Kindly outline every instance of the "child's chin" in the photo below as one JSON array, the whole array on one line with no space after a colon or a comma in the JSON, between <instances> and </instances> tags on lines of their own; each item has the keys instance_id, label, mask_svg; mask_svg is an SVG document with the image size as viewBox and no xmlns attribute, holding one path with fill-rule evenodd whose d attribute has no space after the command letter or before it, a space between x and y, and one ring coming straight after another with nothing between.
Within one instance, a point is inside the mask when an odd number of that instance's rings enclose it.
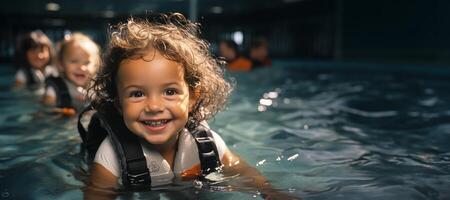
<instances>
[{"instance_id":1,"label":"child's chin","mask_svg":"<svg viewBox=\"0 0 450 200\"><path fill-rule=\"evenodd\" d=\"M167 143L169 139L167 138L150 136L150 137L148 136L144 138L147 142L153 145L162 145Z\"/></svg>"},{"instance_id":2,"label":"child's chin","mask_svg":"<svg viewBox=\"0 0 450 200\"><path fill-rule=\"evenodd\" d=\"M75 84L75 85L79 87L83 87L86 83L88 81L76 79L72 79L71 82Z\"/></svg>"},{"instance_id":3,"label":"child's chin","mask_svg":"<svg viewBox=\"0 0 450 200\"><path fill-rule=\"evenodd\" d=\"M168 141L167 140L166 138L151 136L149 137L148 135L145 139L149 142L153 144L162 144Z\"/></svg>"}]
</instances>

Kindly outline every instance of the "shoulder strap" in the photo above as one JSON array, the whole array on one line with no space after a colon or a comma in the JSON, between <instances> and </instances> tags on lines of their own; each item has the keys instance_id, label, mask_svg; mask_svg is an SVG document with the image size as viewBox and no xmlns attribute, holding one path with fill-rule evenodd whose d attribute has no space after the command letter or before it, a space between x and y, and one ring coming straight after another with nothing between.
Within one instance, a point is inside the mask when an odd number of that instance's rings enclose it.
<instances>
[{"instance_id":1,"label":"shoulder strap","mask_svg":"<svg viewBox=\"0 0 450 200\"><path fill-rule=\"evenodd\" d=\"M114 146L119 158L120 164L122 168L122 180L123 184L127 189L136 190L151 190L151 178L143 152L141 145L136 135L133 134L125 125L120 115L115 108L113 108L104 113L99 113L99 118L103 126L111 137L113 146Z\"/></svg>"},{"instance_id":2,"label":"shoulder strap","mask_svg":"<svg viewBox=\"0 0 450 200\"><path fill-rule=\"evenodd\" d=\"M81 153L87 153L86 157L88 162L92 162L99 147L108 134L102 126L98 115L96 112L91 115L87 129L82 125L81 121L85 113L94 109L90 104L89 106L85 108L79 113L77 126L80 137L82 139L81 148Z\"/></svg>"},{"instance_id":3,"label":"shoulder strap","mask_svg":"<svg viewBox=\"0 0 450 200\"><path fill-rule=\"evenodd\" d=\"M210 173L216 172L221 165L217 148L212 135L211 130L199 124L191 133L195 139L198 148L199 156L201 167L201 178L203 178Z\"/></svg>"},{"instance_id":4,"label":"shoulder strap","mask_svg":"<svg viewBox=\"0 0 450 200\"><path fill-rule=\"evenodd\" d=\"M32 74L32 69L30 68L24 68L26 67L22 68L27 79L27 86L34 86L32 85L36 84L37 81L36 81L34 76Z\"/></svg>"},{"instance_id":5,"label":"shoulder strap","mask_svg":"<svg viewBox=\"0 0 450 200\"><path fill-rule=\"evenodd\" d=\"M88 111L93 110L93 107L90 105L86 107L79 113L78 117L77 128L81 138L84 144L85 143L87 142L87 135L88 131L84 128L81 122L81 120L85 112L86 113Z\"/></svg>"},{"instance_id":6,"label":"shoulder strap","mask_svg":"<svg viewBox=\"0 0 450 200\"><path fill-rule=\"evenodd\" d=\"M62 108L73 108L71 97L67 86L63 79L60 77L50 77L46 78L46 85L48 86L52 86L55 90L57 97L57 107Z\"/></svg>"}]
</instances>

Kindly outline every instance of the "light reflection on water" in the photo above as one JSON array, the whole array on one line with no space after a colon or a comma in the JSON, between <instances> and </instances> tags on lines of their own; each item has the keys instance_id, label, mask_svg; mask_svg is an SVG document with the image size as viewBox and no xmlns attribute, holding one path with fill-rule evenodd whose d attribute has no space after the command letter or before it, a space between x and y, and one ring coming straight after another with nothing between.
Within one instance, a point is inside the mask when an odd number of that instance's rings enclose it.
<instances>
[{"instance_id":1,"label":"light reflection on water","mask_svg":"<svg viewBox=\"0 0 450 200\"><path fill-rule=\"evenodd\" d=\"M450 199L450 175L450 92L450 84L447 80L399 75L364 73L356 74L324 72L303 72L285 68L273 68L245 74L231 74L236 80L237 86L226 110L209 123L224 139L231 148L267 176L275 187L287 193L307 199ZM0 160L0 193L4 199L78 199L82 197L81 189L87 176L87 166L80 162L79 141L74 120L35 117L39 107L29 103L37 100L29 94L8 92L7 85L11 78L2 75L0 87ZM123 194L124 198L147 198L176 199L192 197L203 199L253 199L258 192L248 187L248 193L229 192L228 182L199 190L183 187L175 192L161 192L130 194Z\"/></svg>"}]
</instances>

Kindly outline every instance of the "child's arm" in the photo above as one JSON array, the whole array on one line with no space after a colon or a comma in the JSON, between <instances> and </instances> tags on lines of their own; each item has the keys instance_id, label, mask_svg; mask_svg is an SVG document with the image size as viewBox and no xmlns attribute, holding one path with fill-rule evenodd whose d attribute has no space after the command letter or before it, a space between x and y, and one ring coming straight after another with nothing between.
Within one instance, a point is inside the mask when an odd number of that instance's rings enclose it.
<instances>
[{"instance_id":1,"label":"child's arm","mask_svg":"<svg viewBox=\"0 0 450 200\"><path fill-rule=\"evenodd\" d=\"M239 174L245 177L252 178L254 181L250 182L243 183L249 186L257 188L262 194L262 196L266 199L301 199L297 197L293 197L279 191L275 190L265 177L256 169L245 162L245 161L235 154L234 154L228 149L224 154L222 161L224 166L224 173L227 175L234 175Z\"/></svg>"},{"instance_id":2,"label":"child's arm","mask_svg":"<svg viewBox=\"0 0 450 200\"><path fill-rule=\"evenodd\" d=\"M14 90L16 90L24 88L26 85L26 77L23 71L21 70L20 70L16 73L15 77L15 80L13 85L12 88Z\"/></svg>"},{"instance_id":3,"label":"child's arm","mask_svg":"<svg viewBox=\"0 0 450 200\"><path fill-rule=\"evenodd\" d=\"M50 86L47 86L45 90L44 94L41 100L42 103L47 106L54 107L49 111L52 113L60 114L64 116L73 116L76 114L76 110L72 108L56 108L57 100L56 93L54 88Z\"/></svg>"},{"instance_id":4,"label":"child's arm","mask_svg":"<svg viewBox=\"0 0 450 200\"><path fill-rule=\"evenodd\" d=\"M84 199L114 199L117 195L116 190L118 187L117 180L118 178L114 175L111 172L101 165L97 163L94 163L91 169L91 173L90 180L86 187L84 191Z\"/></svg>"},{"instance_id":5,"label":"child's arm","mask_svg":"<svg viewBox=\"0 0 450 200\"><path fill-rule=\"evenodd\" d=\"M22 81L19 80L15 80L15 81L12 87L13 90L16 90L24 88L26 83Z\"/></svg>"},{"instance_id":6,"label":"child's arm","mask_svg":"<svg viewBox=\"0 0 450 200\"><path fill-rule=\"evenodd\" d=\"M57 99L56 98L56 93L54 88L50 86L47 86L45 89L45 91L41 101L42 101L43 104L49 106L55 106L56 104Z\"/></svg>"}]
</instances>

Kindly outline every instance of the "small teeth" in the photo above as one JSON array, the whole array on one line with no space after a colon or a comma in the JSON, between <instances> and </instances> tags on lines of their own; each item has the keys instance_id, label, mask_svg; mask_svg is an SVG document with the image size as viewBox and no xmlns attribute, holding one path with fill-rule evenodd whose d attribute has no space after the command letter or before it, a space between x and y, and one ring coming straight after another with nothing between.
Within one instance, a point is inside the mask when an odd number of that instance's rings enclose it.
<instances>
[{"instance_id":1,"label":"small teeth","mask_svg":"<svg viewBox=\"0 0 450 200\"><path fill-rule=\"evenodd\" d=\"M156 121L146 121L142 122L146 125L153 126L160 126L165 124L169 121L167 120L158 120Z\"/></svg>"}]
</instances>

